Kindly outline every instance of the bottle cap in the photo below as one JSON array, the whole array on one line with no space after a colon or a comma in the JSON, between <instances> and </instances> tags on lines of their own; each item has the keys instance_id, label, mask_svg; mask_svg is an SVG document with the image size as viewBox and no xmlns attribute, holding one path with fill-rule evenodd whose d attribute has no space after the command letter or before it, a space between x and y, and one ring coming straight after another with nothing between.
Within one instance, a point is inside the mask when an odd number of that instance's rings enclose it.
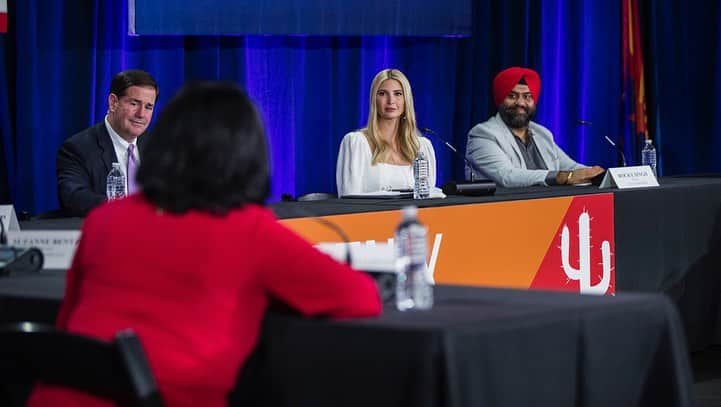
<instances>
[{"instance_id":1,"label":"bottle cap","mask_svg":"<svg viewBox=\"0 0 721 407\"><path fill-rule=\"evenodd\" d=\"M409 205L402 208L402 219L405 220L409 220L416 219L418 210L416 206Z\"/></svg>"}]
</instances>

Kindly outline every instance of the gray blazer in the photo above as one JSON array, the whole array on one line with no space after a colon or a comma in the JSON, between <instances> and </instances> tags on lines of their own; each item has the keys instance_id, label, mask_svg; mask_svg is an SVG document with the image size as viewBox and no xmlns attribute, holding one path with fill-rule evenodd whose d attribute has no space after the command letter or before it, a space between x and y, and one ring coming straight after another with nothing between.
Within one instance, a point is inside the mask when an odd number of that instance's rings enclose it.
<instances>
[{"instance_id":1,"label":"gray blazer","mask_svg":"<svg viewBox=\"0 0 721 407\"><path fill-rule=\"evenodd\" d=\"M513 134L498 114L484 122L476 125L469 131L466 150L466 158L475 165L476 170L474 174L489 178L503 187L518 187L536 185L546 185L545 181L549 171L571 170L586 167L573 160L554 142L552 133L546 128L532 121L528 124L534 136L534 141L548 170L528 170Z\"/></svg>"}]
</instances>

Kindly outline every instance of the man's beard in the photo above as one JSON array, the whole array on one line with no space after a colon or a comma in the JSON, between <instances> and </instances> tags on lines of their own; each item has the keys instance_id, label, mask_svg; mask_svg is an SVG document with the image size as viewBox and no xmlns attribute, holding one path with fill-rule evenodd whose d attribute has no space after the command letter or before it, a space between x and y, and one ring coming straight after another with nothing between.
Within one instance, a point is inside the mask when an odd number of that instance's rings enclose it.
<instances>
[{"instance_id":1,"label":"man's beard","mask_svg":"<svg viewBox=\"0 0 721 407\"><path fill-rule=\"evenodd\" d=\"M526 128L531 120L534 116L536 111L535 107L525 108L521 106L521 108L526 112L521 112L515 111L520 107L516 106L506 106L502 105L499 110L500 115L503 121L511 128L515 129Z\"/></svg>"}]
</instances>

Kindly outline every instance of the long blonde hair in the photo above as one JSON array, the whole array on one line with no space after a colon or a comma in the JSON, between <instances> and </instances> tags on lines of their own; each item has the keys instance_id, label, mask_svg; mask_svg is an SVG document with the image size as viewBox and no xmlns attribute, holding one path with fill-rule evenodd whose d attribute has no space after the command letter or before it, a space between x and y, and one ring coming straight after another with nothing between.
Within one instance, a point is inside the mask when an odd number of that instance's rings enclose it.
<instances>
[{"instance_id":1,"label":"long blonde hair","mask_svg":"<svg viewBox=\"0 0 721 407\"><path fill-rule=\"evenodd\" d=\"M367 126L361 130L366 137L370 146L372 154L372 165L382 162L386 157L390 149L390 145L382 139L378 124L378 112L376 106L376 95L381 85L385 80L393 79L399 82L403 91L404 103L404 112L399 123L398 132L398 144L401 156L408 162L413 162L420 148L411 87L407 77L400 71L396 69L386 69L379 72L374 78L371 86L370 97L370 105Z\"/></svg>"}]
</instances>

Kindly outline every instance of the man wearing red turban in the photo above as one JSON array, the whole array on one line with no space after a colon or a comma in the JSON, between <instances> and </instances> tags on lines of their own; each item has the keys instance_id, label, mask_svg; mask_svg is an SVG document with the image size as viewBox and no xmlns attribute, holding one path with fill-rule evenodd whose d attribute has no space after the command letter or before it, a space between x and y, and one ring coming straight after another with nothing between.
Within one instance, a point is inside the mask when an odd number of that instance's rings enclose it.
<instances>
[{"instance_id":1,"label":"man wearing red turban","mask_svg":"<svg viewBox=\"0 0 721 407\"><path fill-rule=\"evenodd\" d=\"M520 187L534 185L553 185L586 183L604 171L600 166L588 167L574 161L554 142L552 133L545 127L532 121L536 111L536 102L540 94L541 86L540 76L534 70L520 67L511 67L498 73L493 82L493 94L495 103L498 107L498 113L488 120L473 127L468 134L466 157L475 167L474 173L487 177L504 187Z\"/></svg>"}]
</instances>

